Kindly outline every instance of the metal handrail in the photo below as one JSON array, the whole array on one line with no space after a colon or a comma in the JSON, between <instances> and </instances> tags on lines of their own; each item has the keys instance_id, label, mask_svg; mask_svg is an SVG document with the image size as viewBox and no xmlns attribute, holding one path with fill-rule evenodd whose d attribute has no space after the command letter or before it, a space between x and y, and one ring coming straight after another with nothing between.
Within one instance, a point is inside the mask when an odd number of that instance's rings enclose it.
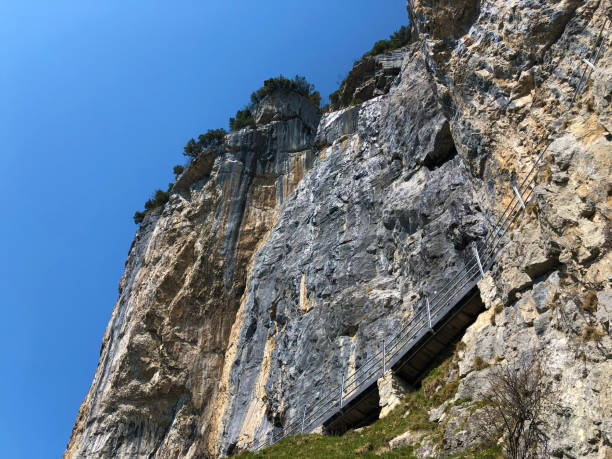
<instances>
[{"instance_id":1,"label":"metal handrail","mask_svg":"<svg viewBox=\"0 0 612 459\"><path fill-rule=\"evenodd\" d=\"M426 299L428 309L422 308L415 314L410 322L401 327L393 337L383 343L386 353L380 349L358 368L349 373L337 389L332 388L317 396L318 401L311 406L310 410L304 409L302 417L272 433L270 440L264 439L249 444L251 449L258 450L287 436L311 431L343 410L344 406L371 385L374 379L380 377L412 349L421 337L436 327L439 323L472 288L490 268L504 245L504 238L512 224L524 209L524 205L534 199L535 192L533 186L537 173L537 168L550 146L549 143L538 155L522 182L516 187L517 191L493 226L494 230L488 233L484 239L476 242L474 246L479 257L473 256L466 262L464 266L431 297ZM605 42L603 32L608 22L606 18L591 53L595 65ZM583 74L566 113L572 108L577 97L583 88L583 80L588 68ZM536 150L542 145L541 141Z\"/></svg>"}]
</instances>

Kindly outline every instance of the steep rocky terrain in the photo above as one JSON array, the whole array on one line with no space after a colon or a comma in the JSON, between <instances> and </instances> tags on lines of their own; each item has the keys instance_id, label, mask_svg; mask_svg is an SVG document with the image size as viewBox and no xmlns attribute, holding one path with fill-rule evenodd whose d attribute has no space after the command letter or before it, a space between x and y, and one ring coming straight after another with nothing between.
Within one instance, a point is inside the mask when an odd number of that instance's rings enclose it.
<instances>
[{"instance_id":1,"label":"steep rocky terrain","mask_svg":"<svg viewBox=\"0 0 612 459\"><path fill-rule=\"evenodd\" d=\"M365 56L356 62L336 93L330 96L332 100L332 108L341 108L346 106L359 104L374 97L388 93L395 77L401 70L403 58L406 50L402 48L396 50L373 56Z\"/></svg>"},{"instance_id":2,"label":"steep rocky terrain","mask_svg":"<svg viewBox=\"0 0 612 459\"><path fill-rule=\"evenodd\" d=\"M231 454L269 436L300 417L304 408L378 350L381 341L423 308L426 293L437 290L471 257L470 244L485 237L512 196L511 183L521 182L547 145L534 187L535 199L513 227L495 264L478 286L486 309L465 334L446 379L455 383L451 400L430 415L443 433L443 442L418 434L417 456L442 456L477 446L483 439L471 417L478 413L477 400L487 394L487 374L497 365L514 365L527 358L541 362L543 372L558 400L545 425L547 454L557 457L608 457L612 452L612 371L609 321L612 308L610 241L612 59L607 32L597 68L576 101L572 101L581 76L580 57L587 56L612 10L606 1L542 0L527 1L415 0L408 5L414 41L401 51L401 69L379 97L321 116L307 99L290 92L275 93L263 101L256 112L257 125L228 135L221 153L198 157L181 176L166 207L148 214L135 236L120 286L120 295L102 343L100 361L92 386L82 404L65 457L211 457ZM391 404L388 395L381 380L381 404Z\"/></svg>"},{"instance_id":3,"label":"steep rocky terrain","mask_svg":"<svg viewBox=\"0 0 612 459\"><path fill-rule=\"evenodd\" d=\"M261 105L257 115L258 127L227 135L223 153L216 156L207 154L194 161L177 182L169 203L163 208L148 214L137 232L120 285L120 295L102 343L101 358L91 389L82 406L66 456L81 457L151 455L165 457L188 454L200 455L207 450L202 438L208 437L231 331L239 308L253 254L263 243L278 217L279 209L312 162L312 147L319 115L310 102L295 94L278 94Z\"/></svg>"}]
</instances>

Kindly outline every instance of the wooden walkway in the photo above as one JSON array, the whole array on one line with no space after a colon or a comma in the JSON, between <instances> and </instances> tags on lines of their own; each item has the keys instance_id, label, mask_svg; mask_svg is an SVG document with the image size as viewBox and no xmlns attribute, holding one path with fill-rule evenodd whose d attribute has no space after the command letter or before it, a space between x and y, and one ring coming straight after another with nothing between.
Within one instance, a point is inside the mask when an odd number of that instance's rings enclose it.
<instances>
[{"instance_id":1,"label":"wooden walkway","mask_svg":"<svg viewBox=\"0 0 612 459\"><path fill-rule=\"evenodd\" d=\"M477 287L473 287L464 298L435 325L417 341L409 352L400 358L390 367L394 373L412 387L417 387L422 379L448 350L459 340L469 326L484 309ZM324 431L333 434L342 434L348 430L370 424L378 418L380 412L378 387L375 381L331 418L324 423Z\"/></svg>"}]
</instances>

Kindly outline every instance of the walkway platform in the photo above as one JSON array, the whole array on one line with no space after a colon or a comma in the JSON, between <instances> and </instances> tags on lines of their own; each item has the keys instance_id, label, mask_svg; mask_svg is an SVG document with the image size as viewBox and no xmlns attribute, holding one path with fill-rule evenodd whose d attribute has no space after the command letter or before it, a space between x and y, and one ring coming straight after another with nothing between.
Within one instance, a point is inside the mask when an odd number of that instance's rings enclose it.
<instances>
[{"instance_id":1,"label":"walkway platform","mask_svg":"<svg viewBox=\"0 0 612 459\"><path fill-rule=\"evenodd\" d=\"M460 301L425 334L417 341L407 353L390 366L392 371L406 382L409 386L417 387L433 366L439 362L439 358L449 351L484 309L478 289L475 285ZM348 430L370 424L377 419L380 412L378 386L375 382L353 399L341 410L324 423L324 431L333 434L342 434Z\"/></svg>"}]
</instances>

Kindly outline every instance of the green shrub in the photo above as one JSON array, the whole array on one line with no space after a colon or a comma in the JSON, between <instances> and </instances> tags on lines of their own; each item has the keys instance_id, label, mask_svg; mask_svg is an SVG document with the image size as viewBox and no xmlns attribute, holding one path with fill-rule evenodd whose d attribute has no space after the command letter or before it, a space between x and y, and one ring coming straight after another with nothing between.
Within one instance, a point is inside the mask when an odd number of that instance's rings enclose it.
<instances>
[{"instance_id":1,"label":"green shrub","mask_svg":"<svg viewBox=\"0 0 612 459\"><path fill-rule=\"evenodd\" d=\"M320 106L321 100L321 96L319 92L320 91L313 91L308 97L315 107L319 108Z\"/></svg>"},{"instance_id":2,"label":"green shrub","mask_svg":"<svg viewBox=\"0 0 612 459\"><path fill-rule=\"evenodd\" d=\"M410 40L410 27L402 26L401 28L390 35L389 39L385 40L381 40L376 42L371 50L364 54L364 57L369 56L373 56L387 52L392 51L408 44Z\"/></svg>"},{"instance_id":3,"label":"green shrub","mask_svg":"<svg viewBox=\"0 0 612 459\"><path fill-rule=\"evenodd\" d=\"M151 210L164 205L167 201L168 203L171 187L168 191L164 191L160 189L156 190L153 197L145 203L145 210Z\"/></svg>"},{"instance_id":4,"label":"green shrub","mask_svg":"<svg viewBox=\"0 0 612 459\"><path fill-rule=\"evenodd\" d=\"M168 186L167 192L160 189L156 190L152 198L145 202L145 212L136 212L133 217L136 224L140 224L143 220L147 212L148 212L164 205L168 202L171 192L175 184L171 183Z\"/></svg>"},{"instance_id":5,"label":"green shrub","mask_svg":"<svg viewBox=\"0 0 612 459\"><path fill-rule=\"evenodd\" d=\"M148 200L145 204L145 209L149 210L163 205L168 201L169 196L169 192L166 192L160 189L157 189L152 199Z\"/></svg>"},{"instance_id":6,"label":"green shrub","mask_svg":"<svg viewBox=\"0 0 612 459\"><path fill-rule=\"evenodd\" d=\"M222 146L224 138L226 134L225 129L221 128L219 129L207 130L206 134L202 134L198 136L198 143L202 149L213 147L218 147Z\"/></svg>"},{"instance_id":7,"label":"green shrub","mask_svg":"<svg viewBox=\"0 0 612 459\"><path fill-rule=\"evenodd\" d=\"M314 86L307 81L305 77L297 75L293 79L289 79L281 75L264 81L264 85L259 89L251 94L251 101L252 107L255 107L267 96L278 90L283 89L294 91L303 96L309 98L314 105L318 108L321 100L320 94L316 91L314 91Z\"/></svg>"},{"instance_id":8,"label":"green shrub","mask_svg":"<svg viewBox=\"0 0 612 459\"><path fill-rule=\"evenodd\" d=\"M184 167L180 165L176 165L173 169L173 173L175 174L175 179L179 177L178 176L182 174L184 170Z\"/></svg>"},{"instance_id":9,"label":"green shrub","mask_svg":"<svg viewBox=\"0 0 612 459\"><path fill-rule=\"evenodd\" d=\"M253 115L249 107L246 107L242 110L237 110L235 117L230 117L229 122L229 126L231 131L236 131L248 126L255 126L255 121Z\"/></svg>"},{"instance_id":10,"label":"green shrub","mask_svg":"<svg viewBox=\"0 0 612 459\"><path fill-rule=\"evenodd\" d=\"M146 214L145 212L137 212L139 211L135 212L133 219L135 224L139 224L143 221Z\"/></svg>"},{"instance_id":11,"label":"green shrub","mask_svg":"<svg viewBox=\"0 0 612 459\"><path fill-rule=\"evenodd\" d=\"M200 151L195 140L193 138L189 140L184 148L184 152L182 153L186 156L191 157L196 157L200 152Z\"/></svg>"},{"instance_id":12,"label":"green shrub","mask_svg":"<svg viewBox=\"0 0 612 459\"><path fill-rule=\"evenodd\" d=\"M205 150L209 148L221 148L226 133L225 129L219 128L221 129L213 129L209 130L204 134L199 135L197 143L193 138L189 140L184 148L183 155L194 158L200 155Z\"/></svg>"},{"instance_id":13,"label":"green shrub","mask_svg":"<svg viewBox=\"0 0 612 459\"><path fill-rule=\"evenodd\" d=\"M336 109L346 106L357 105L363 102L359 99L345 100L341 100L342 96L342 89L348 84L354 84L349 82L359 78L359 73L364 71L364 67L358 64L367 63L366 58L394 50L402 47L409 43L410 39L410 27L402 26L399 30L395 32L386 40L381 40L376 42L370 51L366 52L362 57L354 62L353 68L339 85L339 89L331 93L329 97L332 107Z\"/></svg>"},{"instance_id":14,"label":"green shrub","mask_svg":"<svg viewBox=\"0 0 612 459\"><path fill-rule=\"evenodd\" d=\"M340 99L341 92L340 89L338 89L330 94L329 97L330 101L332 106L337 107L339 103ZM344 85L344 81L343 81L340 86Z\"/></svg>"}]
</instances>

